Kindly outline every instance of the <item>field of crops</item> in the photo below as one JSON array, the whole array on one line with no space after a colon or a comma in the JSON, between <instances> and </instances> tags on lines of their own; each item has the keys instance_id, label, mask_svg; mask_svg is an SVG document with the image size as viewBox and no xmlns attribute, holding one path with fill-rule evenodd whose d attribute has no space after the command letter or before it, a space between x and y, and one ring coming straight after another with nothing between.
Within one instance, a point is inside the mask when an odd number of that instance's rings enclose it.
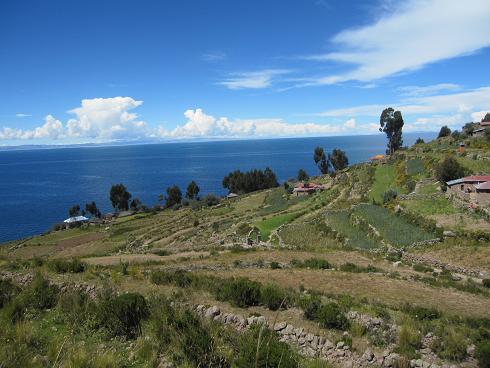
<instances>
[{"instance_id":1,"label":"field of crops","mask_svg":"<svg viewBox=\"0 0 490 368\"><path fill-rule=\"evenodd\" d=\"M293 220L303 213L286 213L288 214L278 215L258 222L254 225L261 231L262 240L267 241L272 231L276 229L281 225L289 222Z\"/></svg>"},{"instance_id":2,"label":"field of crops","mask_svg":"<svg viewBox=\"0 0 490 368\"><path fill-rule=\"evenodd\" d=\"M285 226L279 231L279 235L285 244L289 246L292 246L297 249L306 249L339 245L337 241L325 235L321 228L318 224L310 223L304 223L298 224L294 223Z\"/></svg>"},{"instance_id":3,"label":"field of crops","mask_svg":"<svg viewBox=\"0 0 490 368\"><path fill-rule=\"evenodd\" d=\"M366 232L359 228L353 225L350 218L350 212L347 210L340 211L335 211L329 212L326 216L326 221L328 225L343 236L348 239L346 244L354 248L368 249L380 246L373 240L369 238Z\"/></svg>"},{"instance_id":4,"label":"field of crops","mask_svg":"<svg viewBox=\"0 0 490 368\"><path fill-rule=\"evenodd\" d=\"M383 193L389 189L393 189L399 194L405 193L405 190L396 186L395 183L396 172L395 171L395 166L386 164L377 167L374 176L374 182L372 186L369 194L369 198L374 200L379 203L383 203Z\"/></svg>"},{"instance_id":5,"label":"field of crops","mask_svg":"<svg viewBox=\"0 0 490 368\"><path fill-rule=\"evenodd\" d=\"M436 238L435 234L432 234L416 226L411 224L401 217L393 214L387 209L383 207L370 204L361 204L355 207L354 212L355 214L360 216L379 231L381 235L386 241L395 246L408 246L416 242L432 239Z\"/></svg>"},{"instance_id":6,"label":"field of crops","mask_svg":"<svg viewBox=\"0 0 490 368\"><path fill-rule=\"evenodd\" d=\"M288 196L288 195L282 186L281 188L277 188L270 191L265 198L263 207L259 211L259 215L266 215L286 210L290 206L296 204L302 200L303 200L307 197L298 197Z\"/></svg>"},{"instance_id":7,"label":"field of crops","mask_svg":"<svg viewBox=\"0 0 490 368\"><path fill-rule=\"evenodd\" d=\"M463 211L455 207L444 197L439 197L439 198L403 201L403 206L413 212L423 215L435 215L444 214L446 215L451 214L462 213Z\"/></svg>"}]
</instances>

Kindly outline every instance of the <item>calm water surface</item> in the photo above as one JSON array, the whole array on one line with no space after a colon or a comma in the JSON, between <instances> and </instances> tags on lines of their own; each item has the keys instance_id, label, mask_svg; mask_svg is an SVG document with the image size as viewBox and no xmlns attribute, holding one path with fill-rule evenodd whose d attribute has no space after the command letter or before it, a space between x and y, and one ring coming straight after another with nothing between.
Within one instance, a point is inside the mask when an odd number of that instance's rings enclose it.
<instances>
[{"instance_id":1,"label":"calm water surface","mask_svg":"<svg viewBox=\"0 0 490 368\"><path fill-rule=\"evenodd\" d=\"M311 175L318 173L312 158L314 148L319 145L330 151L334 148L341 148L346 152L351 163L363 162L370 156L385 152L386 140L382 134L373 136L360 136L212 142L155 144L145 145L0 151L0 242L16 239L44 232L54 224L68 218L68 208L79 203L83 208L85 203L94 200L100 209L106 212L111 211L108 193L112 184L123 183L133 195L149 206L156 204L159 194L165 193L165 188L175 183L184 191L190 180L195 180L201 188L201 194L209 193L226 194L221 184L223 176L236 169L244 170L269 167L275 172L280 182L295 176L301 167ZM426 140L434 138L436 133L404 135L404 144L411 145L419 135Z\"/></svg>"}]
</instances>

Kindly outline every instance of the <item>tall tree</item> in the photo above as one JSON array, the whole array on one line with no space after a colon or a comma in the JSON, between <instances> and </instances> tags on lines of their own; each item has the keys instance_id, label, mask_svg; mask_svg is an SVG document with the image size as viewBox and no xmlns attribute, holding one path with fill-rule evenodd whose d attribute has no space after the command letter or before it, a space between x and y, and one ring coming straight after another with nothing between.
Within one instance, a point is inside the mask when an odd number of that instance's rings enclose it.
<instances>
[{"instance_id":1,"label":"tall tree","mask_svg":"<svg viewBox=\"0 0 490 368\"><path fill-rule=\"evenodd\" d=\"M99 209L97 207L95 202L93 201L89 203L86 203L85 208L85 210L93 216L99 218L101 217L101 213Z\"/></svg>"},{"instance_id":2,"label":"tall tree","mask_svg":"<svg viewBox=\"0 0 490 368\"><path fill-rule=\"evenodd\" d=\"M200 191L200 189L196 182L195 181L191 181L187 186L186 195L187 198L192 200L193 199L198 199L198 195Z\"/></svg>"},{"instance_id":3,"label":"tall tree","mask_svg":"<svg viewBox=\"0 0 490 368\"><path fill-rule=\"evenodd\" d=\"M402 134L402 130L404 123L402 115L400 111L396 111L390 107L385 109L384 109L380 117L380 126L379 131L385 133L388 139L387 154L392 154L401 147L403 143Z\"/></svg>"},{"instance_id":4,"label":"tall tree","mask_svg":"<svg viewBox=\"0 0 490 368\"><path fill-rule=\"evenodd\" d=\"M80 213L80 205L77 204L77 205L72 206L69 210L69 216L72 217L78 216Z\"/></svg>"},{"instance_id":5,"label":"tall tree","mask_svg":"<svg viewBox=\"0 0 490 368\"><path fill-rule=\"evenodd\" d=\"M348 160L346 153L340 149L335 148L329 156L328 159L332 167L337 171L337 170L341 170L347 167L349 163Z\"/></svg>"},{"instance_id":6,"label":"tall tree","mask_svg":"<svg viewBox=\"0 0 490 368\"><path fill-rule=\"evenodd\" d=\"M328 174L329 168L329 163L326 156L323 148L319 146L315 148L314 152L314 156L313 156L315 163L319 169L322 174Z\"/></svg>"},{"instance_id":7,"label":"tall tree","mask_svg":"<svg viewBox=\"0 0 490 368\"><path fill-rule=\"evenodd\" d=\"M110 200L114 209L117 211L127 211L129 208L129 201L132 196L131 195L123 184L117 184L111 186L110 193Z\"/></svg>"},{"instance_id":8,"label":"tall tree","mask_svg":"<svg viewBox=\"0 0 490 368\"><path fill-rule=\"evenodd\" d=\"M445 126L442 126L438 135L438 138L442 138L451 135L451 131L449 127Z\"/></svg>"},{"instance_id":9,"label":"tall tree","mask_svg":"<svg viewBox=\"0 0 490 368\"><path fill-rule=\"evenodd\" d=\"M180 204L182 200L182 193L180 189L177 185L173 185L173 186L167 188L166 191L167 195L165 199L166 201L166 205L167 207L171 207L177 204Z\"/></svg>"},{"instance_id":10,"label":"tall tree","mask_svg":"<svg viewBox=\"0 0 490 368\"><path fill-rule=\"evenodd\" d=\"M309 175L307 173L304 169L299 169L297 177L298 181L307 181L309 179Z\"/></svg>"}]
</instances>

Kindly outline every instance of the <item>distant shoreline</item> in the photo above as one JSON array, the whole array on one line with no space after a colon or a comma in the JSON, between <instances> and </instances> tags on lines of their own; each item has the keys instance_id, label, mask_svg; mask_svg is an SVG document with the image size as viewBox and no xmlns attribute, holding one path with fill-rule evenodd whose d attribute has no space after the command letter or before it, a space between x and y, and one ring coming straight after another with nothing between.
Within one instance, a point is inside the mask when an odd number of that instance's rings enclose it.
<instances>
[{"instance_id":1,"label":"distant shoreline","mask_svg":"<svg viewBox=\"0 0 490 368\"><path fill-rule=\"evenodd\" d=\"M330 135L326 136L311 136L289 137L252 137L234 138L230 137L214 138L171 140L164 141L160 140L150 141L146 140L142 141L117 141L97 143L52 144L27 145L0 145L0 152L11 151L26 151L58 149L83 148L117 147L132 146L156 145L173 144L185 144L200 143L223 142L239 142L250 141L283 140L306 139L340 138L357 137L371 137L385 134L376 132L371 134ZM437 131L420 131L416 132L406 132L405 135L428 134L437 134Z\"/></svg>"}]
</instances>

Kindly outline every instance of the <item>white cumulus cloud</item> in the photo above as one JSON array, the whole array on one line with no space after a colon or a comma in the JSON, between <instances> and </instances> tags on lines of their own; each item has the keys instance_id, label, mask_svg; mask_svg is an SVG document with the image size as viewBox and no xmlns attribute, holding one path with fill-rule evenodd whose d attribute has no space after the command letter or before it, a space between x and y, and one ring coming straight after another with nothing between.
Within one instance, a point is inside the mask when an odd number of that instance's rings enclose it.
<instances>
[{"instance_id":1,"label":"white cumulus cloud","mask_svg":"<svg viewBox=\"0 0 490 368\"><path fill-rule=\"evenodd\" d=\"M356 125L355 119L351 119L342 124L297 123L295 124L286 122L282 119L236 119L232 120L227 117L216 118L207 114L201 109L187 110L184 114L187 119L185 123L171 130L167 130L162 127L159 128L155 136L162 138L228 138L251 137L282 137L307 136L333 134L346 134L355 133L354 129Z\"/></svg>"},{"instance_id":2,"label":"white cumulus cloud","mask_svg":"<svg viewBox=\"0 0 490 368\"><path fill-rule=\"evenodd\" d=\"M23 129L7 127L0 128L0 139L5 140L29 140L42 139L55 140L65 138L91 140L101 140L132 139L144 137L149 133L145 123L138 119L138 115L129 111L144 103L141 101L137 101L130 97L115 97L111 98L103 98L85 99L81 101L81 106L68 111L76 116L70 119L64 124L59 120L55 119L52 115L47 115L43 125L30 129Z\"/></svg>"}]
</instances>

